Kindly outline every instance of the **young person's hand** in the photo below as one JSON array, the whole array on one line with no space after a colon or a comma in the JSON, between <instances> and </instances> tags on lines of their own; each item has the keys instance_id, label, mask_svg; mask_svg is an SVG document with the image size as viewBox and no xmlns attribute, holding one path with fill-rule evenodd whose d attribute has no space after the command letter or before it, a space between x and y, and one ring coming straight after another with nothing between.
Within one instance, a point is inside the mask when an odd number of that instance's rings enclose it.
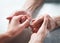
<instances>
[{"instance_id":1,"label":"young person's hand","mask_svg":"<svg viewBox=\"0 0 60 43\"><path fill-rule=\"evenodd\" d=\"M14 16L11 20L11 22L9 22L8 29L9 33L10 31L13 36L15 33L15 35L19 34L26 28L30 25L31 16L27 15L17 15L19 16ZM24 20L21 18L26 18L24 22L20 22Z\"/></svg>"},{"instance_id":2,"label":"young person's hand","mask_svg":"<svg viewBox=\"0 0 60 43\"><path fill-rule=\"evenodd\" d=\"M0 34L0 43L5 43L7 41L12 39L16 36L20 34L21 34L22 31L30 25L31 18L30 15L24 15L26 16L22 15L17 15L19 16L14 16L11 20L8 25L8 31L3 34ZM23 22L20 21L22 21L22 17L25 18L27 19Z\"/></svg>"},{"instance_id":3,"label":"young person's hand","mask_svg":"<svg viewBox=\"0 0 60 43\"><path fill-rule=\"evenodd\" d=\"M7 17L7 18L10 22L11 20L14 16L23 15L30 15L31 17L31 14L29 12L25 11L16 11L15 13L10 15L10 16ZM26 18L21 18L24 20L21 22L25 21Z\"/></svg>"}]
</instances>

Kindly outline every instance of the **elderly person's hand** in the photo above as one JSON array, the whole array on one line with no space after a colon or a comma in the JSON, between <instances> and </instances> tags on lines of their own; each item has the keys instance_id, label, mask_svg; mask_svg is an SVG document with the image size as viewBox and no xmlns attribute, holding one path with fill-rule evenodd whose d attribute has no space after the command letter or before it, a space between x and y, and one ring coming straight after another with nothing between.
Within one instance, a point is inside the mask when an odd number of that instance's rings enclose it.
<instances>
[{"instance_id":1,"label":"elderly person's hand","mask_svg":"<svg viewBox=\"0 0 60 43\"><path fill-rule=\"evenodd\" d=\"M4 43L9 40L14 38L16 36L20 34L24 29L30 25L30 21L31 19L30 15L24 15L26 16L22 15L18 15L20 16L14 16L9 23L8 27L8 31L5 33L0 35L0 43ZM23 22L20 21L22 21L22 17L26 18L27 19Z\"/></svg>"},{"instance_id":2,"label":"elderly person's hand","mask_svg":"<svg viewBox=\"0 0 60 43\"><path fill-rule=\"evenodd\" d=\"M60 27L60 16L58 16L54 18L55 21L57 25L57 27Z\"/></svg>"},{"instance_id":3,"label":"elderly person's hand","mask_svg":"<svg viewBox=\"0 0 60 43\"><path fill-rule=\"evenodd\" d=\"M44 17L45 16L48 18L49 21L48 26L47 26L50 31L57 27L55 20L48 15L45 15L43 16L39 16L41 17L35 19L34 21L33 19L31 26L30 27L32 28L33 32L37 32L41 26L43 22L44 18Z\"/></svg>"},{"instance_id":4,"label":"elderly person's hand","mask_svg":"<svg viewBox=\"0 0 60 43\"><path fill-rule=\"evenodd\" d=\"M45 16L43 20L43 23L42 24L37 32L38 33L33 33L31 36L31 38L29 42L30 43L43 43L44 40L48 32L49 32L48 27L49 21L47 16Z\"/></svg>"}]
</instances>

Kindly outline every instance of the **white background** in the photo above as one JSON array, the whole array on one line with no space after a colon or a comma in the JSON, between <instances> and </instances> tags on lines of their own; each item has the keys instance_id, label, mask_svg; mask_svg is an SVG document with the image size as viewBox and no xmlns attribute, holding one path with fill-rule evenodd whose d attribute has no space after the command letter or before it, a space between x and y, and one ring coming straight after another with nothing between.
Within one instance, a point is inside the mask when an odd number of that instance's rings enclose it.
<instances>
[{"instance_id":1,"label":"white background","mask_svg":"<svg viewBox=\"0 0 60 43\"><path fill-rule=\"evenodd\" d=\"M0 34L5 32L8 28L7 27L8 21L6 20L6 16L7 17L11 14L20 9L24 4L26 0L0 0Z\"/></svg>"},{"instance_id":2,"label":"white background","mask_svg":"<svg viewBox=\"0 0 60 43\"><path fill-rule=\"evenodd\" d=\"M6 32L6 31L8 28L7 29L8 21L7 22L6 17L13 13L17 10L18 10L23 6L26 1L27 0L0 0L0 34ZM49 14L53 17L54 16L60 15L60 4L52 4L54 3L50 4L52 3L49 4L48 3L44 4L44 5L37 16L41 15L42 14L48 13Z\"/></svg>"}]
</instances>

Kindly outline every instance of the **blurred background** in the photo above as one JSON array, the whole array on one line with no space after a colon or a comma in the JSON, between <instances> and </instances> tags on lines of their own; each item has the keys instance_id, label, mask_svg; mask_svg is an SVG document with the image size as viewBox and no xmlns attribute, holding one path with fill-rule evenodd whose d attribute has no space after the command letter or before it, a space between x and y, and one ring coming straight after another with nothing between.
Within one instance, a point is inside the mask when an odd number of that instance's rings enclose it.
<instances>
[{"instance_id":1,"label":"blurred background","mask_svg":"<svg viewBox=\"0 0 60 43\"><path fill-rule=\"evenodd\" d=\"M5 33L8 28L7 29L8 22L6 18L7 17L12 14L18 10L22 9L21 8L24 4L26 0L0 0L0 34Z\"/></svg>"},{"instance_id":2,"label":"blurred background","mask_svg":"<svg viewBox=\"0 0 60 43\"><path fill-rule=\"evenodd\" d=\"M0 34L5 33L7 31L8 27L7 28L8 24L8 20L5 18L17 11L21 9L21 8L27 0L0 0ZM37 15L37 17L44 14L48 14L53 17L54 16L60 16L60 0L45 0L45 2L41 8L42 9L39 8L33 13ZM54 31L50 33L49 33L44 42L47 43L60 43L60 29L58 29ZM36 17L34 14L33 17ZM37 14L37 12L38 12L38 13ZM23 42L23 41L22 40L22 42Z\"/></svg>"}]
</instances>

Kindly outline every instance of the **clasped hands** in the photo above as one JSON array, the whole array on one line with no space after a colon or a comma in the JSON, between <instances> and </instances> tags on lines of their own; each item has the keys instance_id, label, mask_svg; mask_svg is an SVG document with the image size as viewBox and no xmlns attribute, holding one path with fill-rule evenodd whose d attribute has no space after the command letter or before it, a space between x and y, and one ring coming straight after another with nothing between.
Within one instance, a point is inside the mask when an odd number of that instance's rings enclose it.
<instances>
[{"instance_id":1,"label":"clasped hands","mask_svg":"<svg viewBox=\"0 0 60 43\"><path fill-rule=\"evenodd\" d=\"M44 15L37 18L33 20L32 19L31 14L29 12L23 11L19 11L17 12L12 15L11 15L8 17L6 18L9 20L8 31L9 32L10 30L12 34L12 30L16 32L12 35L16 34L14 35L16 35L20 34L25 28L30 27L32 29L33 33L31 36L31 38L29 42L30 43L37 43L37 40L39 42L43 41L49 31L50 31L57 27L55 20L48 15ZM34 42L33 40L34 38ZM32 21L32 22L31 23L31 21ZM17 33L17 31L18 31L18 32ZM39 40L39 38L40 38L40 39Z\"/></svg>"}]
</instances>

